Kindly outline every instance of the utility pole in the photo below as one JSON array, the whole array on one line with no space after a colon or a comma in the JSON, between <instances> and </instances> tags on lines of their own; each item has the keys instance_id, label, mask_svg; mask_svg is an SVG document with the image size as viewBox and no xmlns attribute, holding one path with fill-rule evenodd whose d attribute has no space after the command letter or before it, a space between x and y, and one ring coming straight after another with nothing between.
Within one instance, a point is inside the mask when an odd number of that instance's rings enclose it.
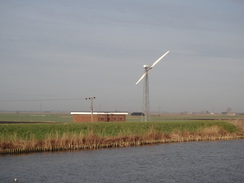
<instances>
[{"instance_id":1,"label":"utility pole","mask_svg":"<svg viewBox=\"0 0 244 183\"><path fill-rule=\"evenodd\" d=\"M93 100L97 97L88 97L90 98L85 98L86 100L90 100L91 102L90 106L91 114L91 122L93 122Z\"/></svg>"}]
</instances>

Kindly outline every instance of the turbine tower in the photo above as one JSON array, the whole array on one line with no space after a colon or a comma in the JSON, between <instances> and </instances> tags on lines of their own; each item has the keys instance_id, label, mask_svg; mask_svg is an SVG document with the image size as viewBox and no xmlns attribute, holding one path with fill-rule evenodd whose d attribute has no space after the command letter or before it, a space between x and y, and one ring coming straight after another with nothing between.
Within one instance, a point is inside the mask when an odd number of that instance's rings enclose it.
<instances>
[{"instance_id":1,"label":"turbine tower","mask_svg":"<svg viewBox=\"0 0 244 183\"><path fill-rule=\"evenodd\" d=\"M150 110L149 92L149 79L148 74L151 69L164 57L170 52L168 51L164 54L154 62L151 66L146 65L142 66L144 67L144 73L141 77L136 83L137 84L144 78L143 95L143 107L144 117L144 121L147 122L149 118Z\"/></svg>"}]
</instances>

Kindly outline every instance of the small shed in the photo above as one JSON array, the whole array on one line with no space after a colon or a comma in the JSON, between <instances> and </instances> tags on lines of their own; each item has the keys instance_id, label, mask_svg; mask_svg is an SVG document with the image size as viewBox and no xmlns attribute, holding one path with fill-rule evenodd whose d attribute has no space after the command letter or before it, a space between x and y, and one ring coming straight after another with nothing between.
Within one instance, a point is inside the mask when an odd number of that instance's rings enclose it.
<instances>
[{"instance_id":1,"label":"small shed","mask_svg":"<svg viewBox=\"0 0 244 183\"><path fill-rule=\"evenodd\" d=\"M88 112L71 112L71 115L73 115L73 122L121 122L126 121L126 115L128 115L128 113L126 112L92 112L94 113Z\"/></svg>"}]
</instances>

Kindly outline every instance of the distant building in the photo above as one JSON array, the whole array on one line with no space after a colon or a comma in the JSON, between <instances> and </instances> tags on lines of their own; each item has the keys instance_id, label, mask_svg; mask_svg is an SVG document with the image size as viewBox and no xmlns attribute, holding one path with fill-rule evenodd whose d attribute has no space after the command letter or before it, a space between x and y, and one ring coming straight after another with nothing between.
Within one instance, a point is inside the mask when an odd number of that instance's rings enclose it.
<instances>
[{"instance_id":1,"label":"distant building","mask_svg":"<svg viewBox=\"0 0 244 183\"><path fill-rule=\"evenodd\" d=\"M237 114L233 112L222 112L221 114L223 115L234 116Z\"/></svg>"},{"instance_id":2,"label":"distant building","mask_svg":"<svg viewBox=\"0 0 244 183\"><path fill-rule=\"evenodd\" d=\"M126 121L126 115L128 115L128 113L124 112L93 112L93 116L91 112L71 112L71 115L73 115L73 122L117 122Z\"/></svg>"}]
</instances>

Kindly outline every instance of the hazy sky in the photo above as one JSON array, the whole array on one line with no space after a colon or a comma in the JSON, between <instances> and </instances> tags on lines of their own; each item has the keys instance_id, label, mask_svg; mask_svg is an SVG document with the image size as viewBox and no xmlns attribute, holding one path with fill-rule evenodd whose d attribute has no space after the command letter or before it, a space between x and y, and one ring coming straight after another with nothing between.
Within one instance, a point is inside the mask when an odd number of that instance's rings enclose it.
<instances>
[{"instance_id":1,"label":"hazy sky","mask_svg":"<svg viewBox=\"0 0 244 183\"><path fill-rule=\"evenodd\" d=\"M94 104L95 110L141 111L143 82L135 85L136 81L140 78L144 71L142 66L146 64L150 65L167 51L171 51L165 58L154 67L149 76L151 111L165 111L170 112L197 111L223 112L230 106L234 112L244 112L244 0L238 0L120 0L68 0L39 1L27 0L0 0L0 110L61 110L74 111L89 110L90 103L83 98L95 96ZM17 100L48 99L69 99L71 98L81 98L76 100L24 101L14 101Z\"/></svg>"}]
</instances>

